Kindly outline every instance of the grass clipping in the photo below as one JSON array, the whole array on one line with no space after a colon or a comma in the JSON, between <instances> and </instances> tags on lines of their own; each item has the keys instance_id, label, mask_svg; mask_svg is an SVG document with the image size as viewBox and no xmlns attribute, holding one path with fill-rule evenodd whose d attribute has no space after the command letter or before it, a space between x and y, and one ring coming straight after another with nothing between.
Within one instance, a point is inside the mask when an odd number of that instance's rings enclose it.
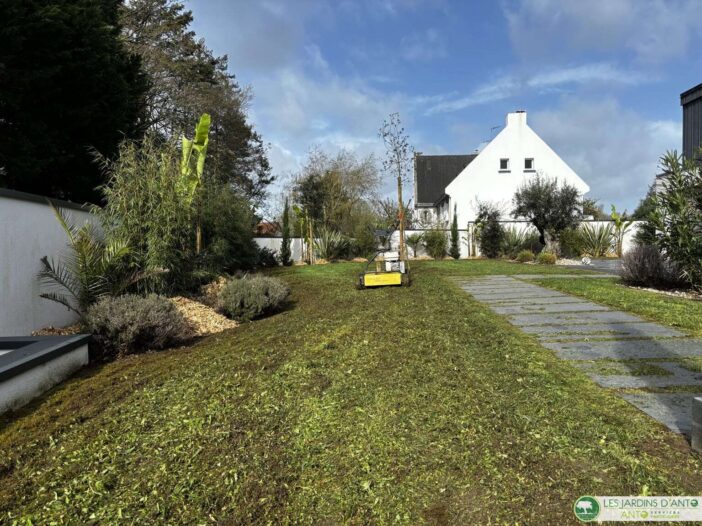
<instances>
[{"instance_id":1,"label":"grass clipping","mask_svg":"<svg viewBox=\"0 0 702 526\"><path fill-rule=\"evenodd\" d=\"M169 298L181 314L184 316L191 327L195 336L203 336L218 333L228 329L237 327L238 323L218 313L211 307L194 300L180 296Z\"/></svg>"}]
</instances>

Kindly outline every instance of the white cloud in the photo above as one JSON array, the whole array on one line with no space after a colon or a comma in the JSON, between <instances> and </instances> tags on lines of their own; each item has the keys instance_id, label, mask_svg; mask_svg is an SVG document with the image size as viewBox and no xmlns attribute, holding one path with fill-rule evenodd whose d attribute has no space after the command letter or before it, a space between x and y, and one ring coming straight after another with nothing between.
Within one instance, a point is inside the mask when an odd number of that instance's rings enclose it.
<instances>
[{"instance_id":1,"label":"white cloud","mask_svg":"<svg viewBox=\"0 0 702 526\"><path fill-rule=\"evenodd\" d=\"M466 96L448 100L442 100L428 109L426 114L432 114L455 111L489 102L506 99L519 94L523 94L528 91L539 94L550 91L555 88L586 84L605 84L609 85L618 84L635 84L649 80L637 72L621 70L610 63L591 63L577 66L545 70L529 76L504 75L480 86Z\"/></svg>"},{"instance_id":2,"label":"white cloud","mask_svg":"<svg viewBox=\"0 0 702 526\"><path fill-rule=\"evenodd\" d=\"M430 28L423 32L416 32L403 38L400 44L402 57L408 61L430 61L447 57L447 49L444 37L435 28Z\"/></svg>"},{"instance_id":3,"label":"white cloud","mask_svg":"<svg viewBox=\"0 0 702 526\"><path fill-rule=\"evenodd\" d=\"M557 57L574 50L583 50L610 53L626 49L639 61L655 63L683 57L690 44L692 34L698 32L699 2L694 0L520 0L509 4L504 9L514 47L526 60L541 60L546 56Z\"/></svg>"},{"instance_id":4,"label":"white cloud","mask_svg":"<svg viewBox=\"0 0 702 526\"><path fill-rule=\"evenodd\" d=\"M630 212L645 194L658 170L658 158L669 149L679 149L681 141L681 122L648 120L640 114L625 109L613 98L590 100L575 99L566 97L552 110L533 112L529 114L529 124L591 187L589 196L598 198L608 207L611 202L619 208L628 208Z\"/></svg>"}]
</instances>

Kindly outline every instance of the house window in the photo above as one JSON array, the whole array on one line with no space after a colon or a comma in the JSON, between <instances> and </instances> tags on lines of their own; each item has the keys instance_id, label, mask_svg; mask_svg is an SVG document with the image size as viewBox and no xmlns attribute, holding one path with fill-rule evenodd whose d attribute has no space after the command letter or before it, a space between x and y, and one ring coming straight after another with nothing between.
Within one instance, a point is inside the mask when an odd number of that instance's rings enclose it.
<instances>
[{"instance_id":1,"label":"house window","mask_svg":"<svg viewBox=\"0 0 702 526\"><path fill-rule=\"evenodd\" d=\"M500 159L500 169L501 171L505 171L509 170L509 159L507 158L504 158Z\"/></svg>"},{"instance_id":2,"label":"house window","mask_svg":"<svg viewBox=\"0 0 702 526\"><path fill-rule=\"evenodd\" d=\"M534 170L534 159L532 158L525 158L524 167L525 170Z\"/></svg>"}]
</instances>

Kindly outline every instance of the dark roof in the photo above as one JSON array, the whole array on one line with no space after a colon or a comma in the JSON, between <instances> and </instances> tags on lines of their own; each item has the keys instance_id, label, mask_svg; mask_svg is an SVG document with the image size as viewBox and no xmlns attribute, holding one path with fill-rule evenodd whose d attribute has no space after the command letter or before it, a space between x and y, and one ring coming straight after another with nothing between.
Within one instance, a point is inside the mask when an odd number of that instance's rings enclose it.
<instances>
[{"instance_id":1,"label":"dark roof","mask_svg":"<svg viewBox=\"0 0 702 526\"><path fill-rule=\"evenodd\" d=\"M415 158L415 205L433 205L445 195L445 189L468 164L477 157L477 154L463 155L424 155L418 154Z\"/></svg>"},{"instance_id":2,"label":"dark roof","mask_svg":"<svg viewBox=\"0 0 702 526\"><path fill-rule=\"evenodd\" d=\"M700 84L684 92L680 95L681 101L681 105L685 105L690 103L699 98L702 97L702 84Z\"/></svg>"}]
</instances>

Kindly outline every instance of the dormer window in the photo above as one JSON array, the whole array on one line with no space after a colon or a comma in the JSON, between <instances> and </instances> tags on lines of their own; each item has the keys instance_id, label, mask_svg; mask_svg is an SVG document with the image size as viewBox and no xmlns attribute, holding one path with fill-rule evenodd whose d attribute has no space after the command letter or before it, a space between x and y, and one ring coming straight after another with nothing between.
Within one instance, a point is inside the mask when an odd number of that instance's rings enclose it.
<instances>
[{"instance_id":1,"label":"dormer window","mask_svg":"<svg viewBox=\"0 0 702 526\"><path fill-rule=\"evenodd\" d=\"M525 158L524 165L524 170L527 171L533 171L534 169L534 159L532 158Z\"/></svg>"},{"instance_id":2,"label":"dormer window","mask_svg":"<svg viewBox=\"0 0 702 526\"><path fill-rule=\"evenodd\" d=\"M500 158L500 163L499 167L500 171L509 171L509 159L507 158L502 158L501 160Z\"/></svg>"}]
</instances>

